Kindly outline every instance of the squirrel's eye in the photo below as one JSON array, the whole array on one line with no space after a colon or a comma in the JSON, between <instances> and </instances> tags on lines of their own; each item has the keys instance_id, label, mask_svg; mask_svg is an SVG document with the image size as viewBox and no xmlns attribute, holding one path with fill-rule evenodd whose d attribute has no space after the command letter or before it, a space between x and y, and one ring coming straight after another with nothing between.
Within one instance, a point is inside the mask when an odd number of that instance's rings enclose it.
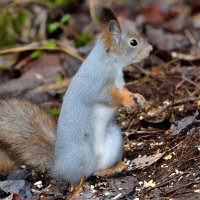
<instances>
[{"instance_id":1,"label":"squirrel's eye","mask_svg":"<svg viewBox=\"0 0 200 200\"><path fill-rule=\"evenodd\" d=\"M137 46L138 44L137 40L136 39L132 39L129 41L129 45L133 47Z\"/></svg>"}]
</instances>

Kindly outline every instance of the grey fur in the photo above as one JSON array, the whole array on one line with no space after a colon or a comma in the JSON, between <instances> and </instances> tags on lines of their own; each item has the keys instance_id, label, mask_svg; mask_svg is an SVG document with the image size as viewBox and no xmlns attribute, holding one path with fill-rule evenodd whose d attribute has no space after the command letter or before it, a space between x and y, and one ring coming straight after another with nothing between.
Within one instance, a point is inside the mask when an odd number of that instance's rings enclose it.
<instances>
[{"instance_id":1,"label":"grey fur","mask_svg":"<svg viewBox=\"0 0 200 200\"><path fill-rule=\"evenodd\" d=\"M76 183L83 177L88 177L96 170L97 160L97 155L95 154L94 139L94 108L96 104L108 105L111 100L108 94L109 89L116 87L116 81L120 75L123 80L122 68L134 62L134 58L138 62L147 56L151 49L149 44L145 42L142 38L138 36L144 44L141 45L139 49L132 50L128 50L128 43L125 50L123 51L124 47L120 45L126 45L122 43L119 45L119 52L108 52L102 39L102 35L99 36L95 46L73 79L65 95L58 123L57 136L55 150L55 158L52 172L54 177ZM120 160L122 156L122 137L119 146L115 149L118 153L114 159L110 159L110 162L107 167L110 167ZM106 127L111 127L114 112L107 121ZM112 137L114 147L118 145L117 137ZM121 35L123 42L127 39L127 33ZM105 134L105 143L107 142L106 139L110 133L107 128ZM112 128L117 130L116 132L117 136L121 134L119 129L115 126ZM105 156L110 153L105 150L104 153ZM137 59L133 57L137 54Z\"/></svg>"}]
</instances>

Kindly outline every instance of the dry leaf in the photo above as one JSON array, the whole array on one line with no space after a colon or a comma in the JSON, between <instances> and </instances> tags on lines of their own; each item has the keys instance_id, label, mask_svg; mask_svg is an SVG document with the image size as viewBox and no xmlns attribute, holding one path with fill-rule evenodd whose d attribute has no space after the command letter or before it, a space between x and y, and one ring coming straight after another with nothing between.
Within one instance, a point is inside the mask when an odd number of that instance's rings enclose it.
<instances>
[{"instance_id":1,"label":"dry leaf","mask_svg":"<svg viewBox=\"0 0 200 200\"><path fill-rule=\"evenodd\" d=\"M173 134L174 136L178 134L184 129L188 126L191 125L199 114L199 113L198 109L193 116L190 116L186 117L179 121L178 122L176 126L175 125L172 132L172 136Z\"/></svg>"},{"instance_id":2,"label":"dry leaf","mask_svg":"<svg viewBox=\"0 0 200 200\"><path fill-rule=\"evenodd\" d=\"M160 159L164 154L165 153L158 153L153 155L147 156L145 155L139 158L134 159L133 162L135 163L136 167L141 169L147 166L150 166L151 165Z\"/></svg>"}]
</instances>

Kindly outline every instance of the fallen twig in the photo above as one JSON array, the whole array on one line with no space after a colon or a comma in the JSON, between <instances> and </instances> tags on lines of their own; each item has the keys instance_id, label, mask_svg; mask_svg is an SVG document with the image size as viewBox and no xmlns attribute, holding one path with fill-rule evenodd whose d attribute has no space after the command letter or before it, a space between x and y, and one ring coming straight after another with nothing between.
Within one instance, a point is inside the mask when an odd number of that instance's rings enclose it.
<instances>
[{"instance_id":1,"label":"fallen twig","mask_svg":"<svg viewBox=\"0 0 200 200\"><path fill-rule=\"evenodd\" d=\"M32 95L35 94L39 93L46 92L53 90L58 90L65 89L66 91L66 88L69 84L71 80L72 79L67 79L63 80L63 81L50 84L43 85L38 87L33 90L32 91Z\"/></svg>"},{"instance_id":2,"label":"fallen twig","mask_svg":"<svg viewBox=\"0 0 200 200\"><path fill-rule=\"evenodd\" d=\"M36 44L38 43L31 43L33 44L26 45L26 46L10 48L8 49L0 50L0 54L14 53L26 51L37 50L46 50L53 51L51 50L58 51L62 51L71 56L76 58L81 61L85 60L84 59L83 57L76 52L75 52L68 48L64 47L54 47L48 48L50 47L40 46Z\"/></svg>"},{"instance_id":3,"label":"fallen twig","mask_svg":"<svg viewBox=\"0 0 200 200\"><path fill-rule=\"evenodd\" d=\"M176 176L175 176L172 178L171 178L164 182L156 185L157 186L152 187L146 190L148 191L145 192L148 192L154 189L158 188L163 187L170 183L176 179L186 174L187 173L182 173L184 174L180 174Z\"/></svg>"},{"instance_id":4,"label":"fallen twig","mask_svg":"<svg viewBox=\"0 0 200 200\"><path fill-rule=\"evenodd\" d=\"M194 184L200 183L200 181L193 181L195 182L191 182L180 186L175 188L176 189L174 189L170 191L165 193L164 196L166 196L177 191L177 190L190 186Z\"/></svg>"},{"instance_id":5,"label":"fallen twig","mask_svg":"<svg viewBox=\"0 0 200 200\"><path fill-rule=\"evenodd\" d=\"M143 135L148 135L162 133L166 131L162 130L134 130L136 131L132 130L134 131L128 132L129 135L133 134L136 135L134 134Z\"/></svg>"}]
</instances>

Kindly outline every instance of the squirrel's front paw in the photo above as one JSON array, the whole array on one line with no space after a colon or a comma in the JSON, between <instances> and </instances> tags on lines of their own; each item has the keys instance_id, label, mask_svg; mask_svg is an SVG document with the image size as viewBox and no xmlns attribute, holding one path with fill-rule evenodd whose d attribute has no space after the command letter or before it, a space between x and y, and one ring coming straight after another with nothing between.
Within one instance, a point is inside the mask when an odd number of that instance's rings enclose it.
<instances>
[{"instance_id":1,"label":"squirrel's front paw","mask_svg":"<svg viewBox=\"0 0 200 200\"><path fill-rule=\"evenodd\" d=\"M130 94L124 97L122 101L122 105L126 107L133 106L135 105L135 102L133 96L132 98L132 93L130 93Z\"/></svg>"},{"instance_id":2,"label":"squirrel's front paw","mask_svg":"<svg viewBox=\"0 0 200 200\"><path fill-rule=\"evenodd\" d=\"M131 96L134 101L135 105L140 109L143 110L147 110L148 108L148 103L146 99L141 94L137 93L132 93Z\"/></svg>"},{"instance_id":3,"label":"squirrel's front paw","mask_svg":"<svg viewBox=\"0 0 200 200\"><path fill-rule=\"evenodd\" d=\"M134 106L135 102L132 96L134 94L132 93L128 90L125 88L123 88L122 91L121 96L122 94L122 99L121 104L126 107L133 106Z\"/></svg>"}]
</instances>

